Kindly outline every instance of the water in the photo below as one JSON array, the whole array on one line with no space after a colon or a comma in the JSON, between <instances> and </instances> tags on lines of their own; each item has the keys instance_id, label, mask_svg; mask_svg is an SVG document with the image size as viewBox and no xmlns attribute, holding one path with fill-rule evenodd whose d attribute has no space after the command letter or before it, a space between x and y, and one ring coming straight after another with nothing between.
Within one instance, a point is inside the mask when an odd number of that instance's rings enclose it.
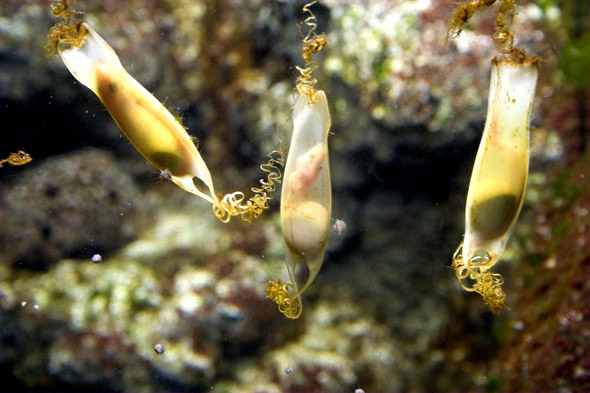
<instances>
[{"instance_id":1,"label":"water","mask_svg":"<svg viewBox=\"0 0 590 393\"><path fill-rule=\"evenodd\" d=\"M491 58L498 53L491 37L496 9L483 10L445 50L446 23L454 4L448 2L350 2L314 4L319 32L325 32L330 41L318 56L317 87L327 93L332 123L329 145L333 201L330 229L339 219L346 223L346 231L330 230L322 271L302 298L303 312L298 320L286 320L264 293L264 281L279 278L287 282L279 214L280 191L276 191L267 211L251 224L234 217L227 225L215 219L209 203L166 181L124 137L98 98L73 78L59 58L46 58L42 50L53 19L44 3L1 3L0 121L0 159L22 149L34 159L24 166L2 165L1 270L2 391L361 391L587 391L590 386L588 360L589 237L588 199L588 90L561 60L572 44L584 46L588 25L584 2L522 3L512 24L517 43L543 58L532 117L530 176L524 206L503 259L495 266L503 276L508 309L494 317L479 295L462 291L450 266L453 253L463 238L466 190L486 115ZM78 2L71 4L115 50L127 71L168 107L179 111L214 179L217 193L243 191L248 199L263 174L259 166L279 143L276 126L290 116L297 66L303 66L297 22L303 20L302 3L254 2L131 2L107 4ZM281 141L287 149L292 122L279 125ZM573 62L587 73L587 57ZM561 364L566 353L572 363Z\"/></svg>"}]
</instances>

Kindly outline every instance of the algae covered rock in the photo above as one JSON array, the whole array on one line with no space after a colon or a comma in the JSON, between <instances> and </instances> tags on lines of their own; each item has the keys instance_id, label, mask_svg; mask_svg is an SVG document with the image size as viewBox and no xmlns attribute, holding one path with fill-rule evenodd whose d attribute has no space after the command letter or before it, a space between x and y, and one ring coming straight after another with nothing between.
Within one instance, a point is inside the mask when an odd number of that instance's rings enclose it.
<instances>
[{"instance_id":1,"label":"algae covered rock","mask_svg":"<svg viewBox=\"0 0 590 393\"><path fill-rule=\"evenodd\" d=\"M32 272L5 264L1 266L2 352L3 367L10 367L13 377L25 386L58 389L68 386L85 390L97 387L110 391L203 391L221 376L231 372L233 360L246 354L255 355L262 341L272 338L261 336L261 328L275 316L274 306L266 298L263 283L266 278L264 260L247 255L240 251L226 251L223 255L195 250L185 249L174 233L169 232L165 239L173 246L163 244L149 233L112 258L106 258L99 263L69 259L61 260L42 272ZM206 237L203 229L199 229L200 237ZM161 233L162 228L156 228L156 233Z\"/></svg>"},{"instance_id":2,"label":"algae covered rock","mask_svg":"<svg viewBox=\"0 0 590 393\"><path fill-rule=\"evenodd\" d=\"M138 190L130 176L119 168L113 156L109 153L93 149L55 157L47 160L37 167L31 166L12 185L3 185L2 200L2 260L25 266L40 268L61 258L75 256L90 258L95 253L109 253L135 236L137 214L140 205Z\"/></svg>"},{"instance_id":3,"label":"algae covered rock","mask_svg":"<svg viewBox=\"0 0 590 393\"><path fill-rule=\"evenodd\" d=\"M502 345L498 355L492 360L490 376L496 380L497 391L559 391L582 392L590 390L590 280L590 195L588 179L589 151L585 150L578 158L576 164L565 172L548 176L537 174L531 188L538 199L526 213L531 215L532 221L519 223L515 235L518 241L516 255L520 262L513 270L509 291L515 294L510 316L497 322L496 333Z\"/></svg>"}]
</instances>

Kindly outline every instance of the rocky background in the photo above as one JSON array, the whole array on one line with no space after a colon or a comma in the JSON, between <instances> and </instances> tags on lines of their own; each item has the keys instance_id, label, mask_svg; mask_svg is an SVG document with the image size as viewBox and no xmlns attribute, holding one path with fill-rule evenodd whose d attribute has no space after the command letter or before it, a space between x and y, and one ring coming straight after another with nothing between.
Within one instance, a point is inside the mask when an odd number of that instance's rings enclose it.
<instances>
[{"instance_id":1,"label":"rocky background","mask_svg":"<svg viewBox=\"0 0 590 393\"><path fill-rule=\"evenodd\" d=\"M494 29L495 6L476 15L459 38L445 46L446 25L454 4L441 1L322 2L312 8L331 42L319 57L318 88L327 91L333 122L330 142L334 205L332 218L346 221L347 232L331 234L322 271L304 298L304 314L296 321L286 320L265 296L263 282L285 274L277 197L266 214L251 225L236 219L225 225L215 220L207 203L164 181L123 136L93 93L76 82L59 59L44 56L45 36L54 22L47 3L1 2L0 13L0 158L23 148L34 158L26 167L1 167L1 352L0 383L2 391L334 391L545 391L584 392L590 390L590 231L588 123L589 55L588 2L520 2L513 26L518 45L543 57L533 113L531 140L531 171L524 208L499 270L504 276L509 309L495 318L479 296L461 290L450 266L451 256L461 240L468 181L485 119L491 58L497 53L490 34ZM195 138L220 191L245 190L257 184L263 156L278 145L276 125L289 117L297 65L302 65L298 28L303 2L81 2L72 5L113 46L127 70L182 120ZM281 138L288 142L290 122L281 126Z\"/></svg>"}]
</instances>

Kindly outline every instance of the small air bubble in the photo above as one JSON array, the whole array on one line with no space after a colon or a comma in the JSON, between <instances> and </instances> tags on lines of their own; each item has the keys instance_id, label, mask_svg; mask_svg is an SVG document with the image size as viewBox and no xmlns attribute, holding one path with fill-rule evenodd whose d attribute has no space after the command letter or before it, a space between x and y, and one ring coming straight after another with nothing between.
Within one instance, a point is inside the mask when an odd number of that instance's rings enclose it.
<instances>
[{"instance_id":1,"label":"small air bubble","mask_svg":"<svg viewBox=\"0 0 590 393\"><path fill-rule=\"evenodd\" d=\"M491 257L486 251L482 250L483 251L479 251L473 255L469 261L469 264L477 266L478 265L483 265L488 263L491 259Z\"/></svg>"},{"instance_id":2,"label":"small air bubble","mask_svg":"<svg viewBox=\"0 0 590 393\"><path fill-rule=\"evenodd\" d=\"M172 181L172 176L169 170L165 169L159 173L161 178L162 179L166 181Z\"/></svg>"},{"instance_id":3,"label":"small air bubble","mask_svg":"<svg viewBox=\"0 0 590 393\"><path fill-rule=\"evenodd\" d=\"M93 262L97 263L102 261L102 256L99 254L94 254L91 259Z\"/></svg>"},{"instance_id":4,"label":"small air bubble","mask_svg":"<svg viewBox=\"0 0 590 393\"><path fill-rule=\"evenodd\" d=\"M85 110L85 113L88 114L88 110Z\"/></svg>"},{"instance_id":5,"label":"small air bubble","mask_svg":"<svg viewBox=\"0 0 590 393\"><path fill-rule=\"evenodd\" d=\"M285 370L286 375L287 374L290 374L292 372L292 368L291 367L287 367Z\"/></svg>"},{"instance_id":6,"label":"small air bubble","mask_svg":"<svg viewBox=\"0 0 590 393\"><path fill-rule=\"evenodd\" d=\"M347 230L347 226L345 222L343 220L339 219L337 219L333 226L334 231L340 236Z\"/></svg>"},{"instance_id":7,"label":"small air bubble","mask_svg":"<svg viewBox=\"0 0 590 393\"><path fill-rule=\"evenodd\" d=\"M19 304L23 307L25 307L27 303L26 301L23 301Z\"/></svg>"},{"instance_id":8,"label":"small air bubble","mask_svg":"<svg viewBox=\"0 0 590 393\"><path fill-rule=\"evenodd\" d=\"M39 306L35 304L33 307L34 309L38 310L39 308Z\"/></svg>"},{"instance_id":9,"label":"small air bubble","mask_svg":"<svg viewBox=\"0 0 590 393\"><path fill-rule=\"evenodd\" d=\"M156 344L154 347L154 351L158 354L163 354L165 350L165 347L161 344Z\"/></svg>"}]
</instances>

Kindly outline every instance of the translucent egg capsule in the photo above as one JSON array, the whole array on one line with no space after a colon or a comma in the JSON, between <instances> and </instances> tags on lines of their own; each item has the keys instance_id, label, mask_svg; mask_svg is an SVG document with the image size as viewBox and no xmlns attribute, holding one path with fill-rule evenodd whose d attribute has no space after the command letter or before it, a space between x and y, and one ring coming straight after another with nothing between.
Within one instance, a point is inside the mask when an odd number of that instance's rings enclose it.
<instances>
[{"instance_id":1,"label":"translucent egg capsule","mask_svg":"<svg viewBox=\"0 0 590 393\"><path fill-rule=\"evenodd\" d=\"M321 267L330 226L331 206L331 189L327 139L331 123L326 96L323 91L317 89L313 97L301 94L296 103L293 113L294 130L284 173L284 183L281 196L281 223L287 250L286 264L292 284L284 285L279 281L267 283L267 294L279 305L279 309L289 318L298 318L301 313L301 302L300 295L306 290L316 277ZM301 263L307 265L308 273L305 283L299 291L294 268Z\"/></svg>"},{"instance_id":2,"label":"translucent egg capsule","mask_svg":"<svg viewBox=\"0 0 590 393\"><path fill-rule=\"evenodd\" d=\"M267 177L260 180L260 186L251 188L253 196L247 199L242 191L236 191L222 196L215 193L211 174L193 141L179 121L151 94L124 70L115 52L88 24L81 20L73 21L76 12L70 8L66 0L59 0L51 5L52 12L57 18L55 26L51 28L45 49L49 55L59 54L70 71L81 83L91 89L100 99L119 127L135 147L146 159L160 170L162 177L175 183L183 189L199 196L211 203L214 216L226 224L232 217L239 216L245 221L250 222L259 217L269 206L268 202L276 188L276 184L281 182L281 168L285 162L281 146L267 155L268 161L260 167ZM200 180L199 185L195 183L196 178Z\"/></svg>"},{"instance_id":3,"label":"translucent egg capsule","mask_svg":"<svg viewBox=\"0 0 590 393\"><path fill-rule=\"evenodd\" d=\"M76 44L67 49L58 48L58 53L74 77L98 96L119 127L135 147L146 159L160 170L170 173L172 181L182 188L213 203L217 200L210 172L186 130L162 104L130 75L126 72L114 50L86 23L81 23L78 28L81 37ZM194 176L198 178L208 187L208 192L199 189L193 181Z\"/></svg>"},{"instance_id":4,"label":"translucent egg capsule","mask_svg":"<svg viewBox=\"0 0 590 393\"><path fill-rule=\"evenodd\" d=\"M487 117L484 130L472 172L467 199L465 233L463 244L454 256L454 263L457 275L465 289L475 291L481 294L494 312L499 313L504 306L505 295L500 288L502 281L498 274L492 274L490 269L502 256L511 232L521 209L524 197L529 165L529 125L537 78L537 58L520 63L493 59L492 66ZM474 285L465 284L464 279L469 279Z\"/></svg>"},{"instance_id":5,"label":"translucent egg capsule","mask_svg":"<svg viewBox=\"0 0 590 393\"><path fill-rule=\"evenodd\" d=\"M525 64L516 64L500 61L493 61L488 106L488 115L472 173L467 199L466 214L466 229L463 247L463 257L467 261L480 250L485 250L490 256L489 267L497 261L504 251L510 233L519 214L523 201L528 173L529 161L529 124L537 78L537 65L533 63Z\"/></svg>"}]
</instances>

